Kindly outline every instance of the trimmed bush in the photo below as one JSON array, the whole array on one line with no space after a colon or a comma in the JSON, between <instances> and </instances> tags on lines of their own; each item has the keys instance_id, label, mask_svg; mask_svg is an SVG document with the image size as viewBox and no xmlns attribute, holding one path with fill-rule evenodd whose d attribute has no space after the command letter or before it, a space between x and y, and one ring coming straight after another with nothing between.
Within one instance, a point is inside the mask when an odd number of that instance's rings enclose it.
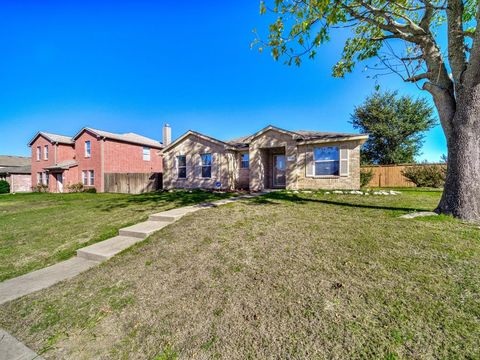
<instances>
[{"instance_id":1,"label":"trimmed bush","mask_svg":"<svg viewBox=\"0 0 480 360\"><path fill-rule=\"evenodd\" d=\"M372 169L367 170L363 169L361 169L360 174L360 183L362 188L368 185L372 179L374 175L374 173Z\"/></svg>"},{"instance_id":2,"label":"trimmed bush","mask_svg":"<svg viewBox=\"0 0 480 360\"><path fill-rule=\"evenodd\" d=\"M446 165L426 165L420 165L408 167L402 171L402 175L412 182L418 187L428 187L439 188L443 186L445 182L446 174Z\"/></svg>"},{"instance_id":3,"label":"trimmed bush","mask_svg":"<svg viewBox=\"0 0 480 360\"><path fill-rule=\"evenodd\" d=\"M0 194L10 193L10 184L5 180L0 180Z\"/></svg>"},{"instance_id":4,"label":"trimmed bush","mask_svg":"<svg viewBox=\"0 0 480 360\"><path fill-rule=\"evenodd\" d=\"M97 193L97 192L96 188L92 187L94 188L87 188L82 192L87 193Z\"/></svg>"},{"instance_id":5,"label":"trimmed bush","mask_svg":"<svg viewBox=\"0 0 480 360\"><path fill-rule=\"evenodd\" d=\"M67 188L69 192L77 193L85 191L84 190L84 185L81 183L74 183L76 184L71 184L67 185Z\"/></svg>"}]
</instances>

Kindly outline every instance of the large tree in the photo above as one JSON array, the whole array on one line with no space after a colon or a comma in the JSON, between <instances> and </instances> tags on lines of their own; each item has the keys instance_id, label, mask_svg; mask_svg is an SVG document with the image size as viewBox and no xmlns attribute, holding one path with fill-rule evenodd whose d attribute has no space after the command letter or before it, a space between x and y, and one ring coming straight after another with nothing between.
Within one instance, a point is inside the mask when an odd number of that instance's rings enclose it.
<instances>
[{"instance_id":1,"label":"large tree","mask_svg":"<svg viewBox=\"0 0 480 360\"><path fill-rule=\"evenodd\" d=\"M415 99L410 96L398 96L396 92L377 92L366 99L362 105L355 107L351 118L354 128L368 134L369 138L362 148L361 157L362 163L373 164L390 164L411 163L415 161L415 156L419 155L423 142L424 132L432 128L436 123L436 119L432 116L433 110L425 99Z\"/></svg>"},{"instance_id":2,"label":"large tree","mask_svg":"<svg viewBox=\"0 0 480 360\"><path fill-rule=\"evenodd\" d=\"M274 59L285 58L287 63L300 65L303 56L314 58L317 47L330 39L330 33L342 27L347 29L349 36L345 43L342 57L334 67L333 76L342 77L353 69L356 62L374 58L378 59L380 71L394 72L432 95L447 142L448 150L448 170L443 194L436 212L450 214L466 220L480 221L480 30L478 26L480 15L478 0L342 0L271 0L272 4L261 2L260 13L273 12L276 20L270 25L268 39L257 38L260 48L269 47Z\"/></svg>"}]
</instances>

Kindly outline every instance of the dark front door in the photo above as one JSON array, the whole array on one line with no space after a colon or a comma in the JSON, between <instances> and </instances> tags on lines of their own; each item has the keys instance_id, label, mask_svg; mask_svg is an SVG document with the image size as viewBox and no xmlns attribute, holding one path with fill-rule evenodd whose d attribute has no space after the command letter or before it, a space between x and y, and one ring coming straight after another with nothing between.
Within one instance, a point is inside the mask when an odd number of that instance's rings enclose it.
<instances>
[{"instance_id":1,"label":"dark front door","mask_svg":"<svg viewBox=\"0 0 480 360\"><path fill-rule=\"evenodd\" d=\"M286 168L285 155L273 155L273 186L276 187L285 187L286 183Z\"/></svg>"}]
</instances>

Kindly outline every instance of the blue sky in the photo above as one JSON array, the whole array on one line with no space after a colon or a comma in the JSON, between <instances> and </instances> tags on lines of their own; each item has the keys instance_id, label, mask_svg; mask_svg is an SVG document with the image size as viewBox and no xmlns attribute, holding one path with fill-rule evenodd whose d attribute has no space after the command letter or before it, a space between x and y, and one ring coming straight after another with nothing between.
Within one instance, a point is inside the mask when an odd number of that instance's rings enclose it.
<instances>
[{"instance_id":1,"label":"blue sky","mask_svg":"<svg viewBox=\"0 0 480 360\"><path fill-rule=\"evenodd\" d=\"M331 78L331 69L341 51L343 34L339 34L327 45L319 50L316 61L305 61L301 68L289 67L273 61L269 54L249 49L254 36L251 29L265 30L270 19L259 15L258 0L238 1L87 1L18 1L2 0L0 34L0 154L29 155L28 141L39 130L72 135L85 125L113 132L135 132L161 140L161 129L164 122L171 124L174 138L191 128L222 139L233 138L254 132L269 124L290 129L307 129L329 131L353 131L349 119L355 105L359 105L374 89L375 84L362 65L344 79ZM442 130L438 127L428 133L420 160L438 161L442 153L447 153ZM429 97L393 75L380 78L379 83L383 89L398 89L401 94Z\"/></svg>"}]
</instances>

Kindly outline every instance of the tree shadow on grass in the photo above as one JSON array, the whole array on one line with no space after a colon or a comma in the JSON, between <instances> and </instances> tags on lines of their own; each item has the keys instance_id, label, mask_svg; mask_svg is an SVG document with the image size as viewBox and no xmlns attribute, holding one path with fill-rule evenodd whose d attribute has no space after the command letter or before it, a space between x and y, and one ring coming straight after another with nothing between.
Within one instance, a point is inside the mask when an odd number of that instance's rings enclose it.
<instances>
[{"instance_id":1,"label":"tree shadow on grass","mask_svg":"<svg viewBox=\"0 0 480 360\"><path fill-rule=\"evenodd\" d=\"M419 208L395 206L388 206L365 204L361 204L342 201L327 200L321 199L307 198L301 197L295 194L283 192L272 192L250 200L251 205L274 205L279 203L273 200L287 201L292 202L299 204L314 203L320 203L330 205L334 205L346 207L359 208L372 209L396 211L412 212L417 211L425 211L425 208Z\"/></svg>"},{"instance_id":2,"label":"tree shadow on grass","mask_svg":"<svg viewBox=\"0 0 480 360\"><path fill-rule=\"evenodd\" d=\"M182 207L202 203L206 203L227 198L232 197L233 193L218 193L209 191L195 190L190 191L159 192L134 195L128 195L123 199L112 199L98 204L98 207L103 211L110 211L115 209L124 208L137 205L144 206L149 206L153 207L158 206L162 206L174 204L175 207Z\"/></svg>"}]
</instances>

